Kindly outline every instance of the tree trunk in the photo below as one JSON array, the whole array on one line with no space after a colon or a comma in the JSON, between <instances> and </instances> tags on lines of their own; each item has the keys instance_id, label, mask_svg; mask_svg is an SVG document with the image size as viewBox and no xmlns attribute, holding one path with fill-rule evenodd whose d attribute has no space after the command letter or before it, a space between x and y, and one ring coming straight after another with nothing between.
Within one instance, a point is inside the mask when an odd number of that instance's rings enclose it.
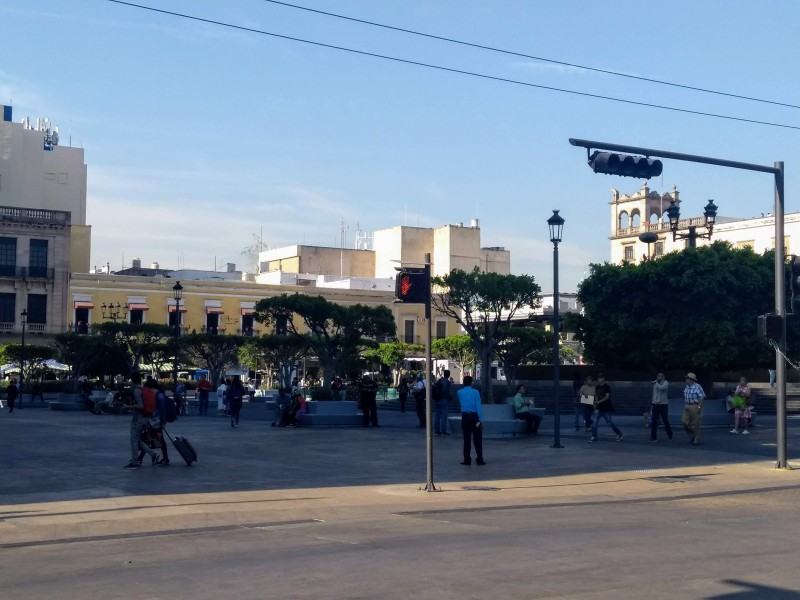
<instances>
[{"instance_id":1,"label":"tree trunk","mask_svg":"<svg viewBox=\"0 0 800 600\"><path fill-rule=\"evenodd\" d=\"M481 380L481 392L482 402L487 403L492 403L491 372L491 349L487 348L481 348L481 363L482 367Z\"/></svg>"}]
</instances>

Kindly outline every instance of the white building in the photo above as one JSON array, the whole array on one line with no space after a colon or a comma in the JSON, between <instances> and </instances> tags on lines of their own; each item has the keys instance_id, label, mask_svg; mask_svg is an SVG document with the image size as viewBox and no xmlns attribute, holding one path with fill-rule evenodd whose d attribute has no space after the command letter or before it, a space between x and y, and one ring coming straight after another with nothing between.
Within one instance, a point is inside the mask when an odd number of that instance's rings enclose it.
<instances>
[{"instance_id":1,"label":"white building","mask_svg":"<svg viewBox=\"0 0 800 600\"><path fill-rule=\"evenodd\" d=\"M660 194L645 184L641 190L630 195L621 194L613 188L610 204L611 228L611 262L617 264L624 261L638 263L650 256L659 257L666 253L686 248L689 240L680 238L674 241L666 212L673 200L680 207L681 201L679 191L674 186L671 192ZM757 254L774 248L774 216L763 214L759 217L747 218L717 217L713 230L711 241L700 237L696 241L697 246L706 245L714 241L728 241L735 247L750 246ZM786 254L800 253L800 213L785 214L784 223ZM678 232L686 234L690 226L698 226L700 234L705 232L703 216L680 219ZM657 235L657 241L650 244L640 241L639 235L650 231ZM695 203L700 210L707 200Z\"/></svg>"}]
</instances>

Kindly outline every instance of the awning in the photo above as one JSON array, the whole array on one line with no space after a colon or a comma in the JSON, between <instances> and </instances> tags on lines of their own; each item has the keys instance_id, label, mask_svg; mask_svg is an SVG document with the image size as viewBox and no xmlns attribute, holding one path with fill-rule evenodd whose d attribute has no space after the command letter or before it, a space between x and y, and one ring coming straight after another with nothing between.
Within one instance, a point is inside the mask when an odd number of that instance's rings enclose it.
<instances>
[{"instance_id":1,"label":"awning","mask_svg":"<svg viewBox=\"0 0 800 600\"><path fill-rule=\"evenodd\" d=\"M241 315L244 316L250 316L254 314L254 309L252 308L242 308L241 311Z\"/></svg>"},{"instance_id":2,"label":"awning","mask_svg":"<svg viewBox=\"0 0 800 600\"><path fill-rule=\"evenodd\" d=\"M170 313L174 313L176 308L175 305L168 305L168 312ZM182 313L187 311L187 309L185 305L180 305L178 311Z\"/></svg>"},{"instance_id":3,"label":"awning","mask_svg":"<svg viewBox=\"0 0 800 600\"><path fill-rule=\"evenodd\" d=\"M213 307L207 306L206 308L205 306L206 314L224 314L224 311L222 307Z\"/></svg>"},{"instance_id":4,"label":"awning","mask_svg":"<svg viewBox=\"0 0 800 600\"><path fill-rule=\"evenodd\" d=\"M83 308L88 309L93 309L94 307L94 303L92 302L80 301L75 301L74 304L74 308L77 309Z\"/></svg>"},{"instance_id":5,"label":"awning","mask_svg":"<svg viewBox=\"0 0 800 600\"><path fill-rule=\"evenodd\" d=\"M129 303L128 308L130 311L137 310L145 311L149 310L149 306L146 304L139 304Z\"/></svg>"}]
</instances>

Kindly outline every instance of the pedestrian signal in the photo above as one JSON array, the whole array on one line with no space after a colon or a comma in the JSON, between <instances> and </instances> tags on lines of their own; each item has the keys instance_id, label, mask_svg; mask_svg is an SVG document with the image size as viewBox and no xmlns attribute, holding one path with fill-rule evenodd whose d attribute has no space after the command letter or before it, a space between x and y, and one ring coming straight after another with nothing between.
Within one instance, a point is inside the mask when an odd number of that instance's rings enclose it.
<instances>
[{"instance_id":1,"label":"pedestrian signal","mask_svg":"<svg viewBox=\"0 0 800 600\"><path fill-rule=\"evenodd\" d=\"M395 295L398 301L406 303L427 303L429 295L429 283L425 269L401 269L396 276L396 284Z\"/></svg>"}]
</instances>

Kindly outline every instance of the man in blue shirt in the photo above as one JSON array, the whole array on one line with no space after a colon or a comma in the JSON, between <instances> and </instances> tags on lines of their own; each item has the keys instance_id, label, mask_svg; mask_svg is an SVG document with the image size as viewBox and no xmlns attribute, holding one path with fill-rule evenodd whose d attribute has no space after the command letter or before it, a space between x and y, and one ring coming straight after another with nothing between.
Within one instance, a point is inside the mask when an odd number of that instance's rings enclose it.
<instances>
[{"instance_id":1,"label":"man in blue shirt","mask_svg":"<svg viewBox=\"0 0 800 600\"><path fill-rule=\"evenodd\" d=\"M463 380L464 387L458 391L457 395L462 411L463 453L464 460L461 465L471 465L471 450L472 440L474 443L477 457L476 464L481 466L486 464L483 458L482 439L482 413L480 393L472 387L473 378L467 375Z\"/></svg>"}]
</instances>

